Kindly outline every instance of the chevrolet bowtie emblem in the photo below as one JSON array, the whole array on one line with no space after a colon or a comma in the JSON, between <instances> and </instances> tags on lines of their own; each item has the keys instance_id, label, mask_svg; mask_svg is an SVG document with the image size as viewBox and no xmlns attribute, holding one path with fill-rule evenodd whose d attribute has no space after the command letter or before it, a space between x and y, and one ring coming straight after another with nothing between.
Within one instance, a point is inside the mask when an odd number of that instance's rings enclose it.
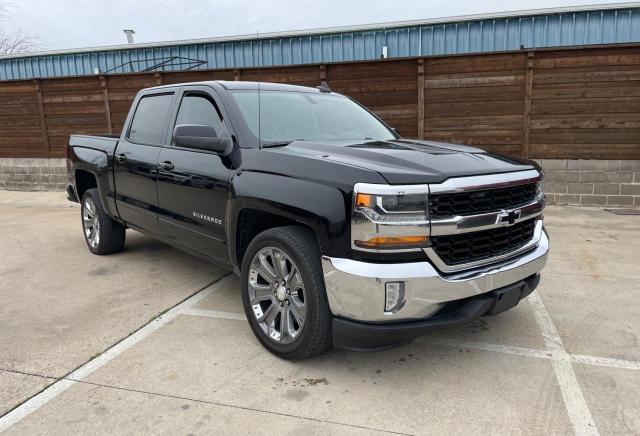
<instances>
[{"instance_id":1,"label":"chevrolet bowtie emblem","mask_svg":"<svg viewBox=\"0 0 640 436\"><path fill-rule=\"evenodd\" d=\"M508 222L508 225L513 225L517 219L521 218L521 210L513 210L508 212L503 210L500 214L499 222Z\"/></svg>"}]
</instances>

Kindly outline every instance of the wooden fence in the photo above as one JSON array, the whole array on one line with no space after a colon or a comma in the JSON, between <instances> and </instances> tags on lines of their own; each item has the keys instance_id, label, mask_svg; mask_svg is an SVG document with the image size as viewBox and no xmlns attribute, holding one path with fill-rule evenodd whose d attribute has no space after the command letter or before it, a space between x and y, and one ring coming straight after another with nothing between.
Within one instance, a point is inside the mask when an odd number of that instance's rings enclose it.
<instances>
[{"instance_id":1,"label":"wooden fence","mask_svg":"<svg viewBox=\"0 0 640 436\"><path fill-rule=\"evenodd\" d=\"M384 60L362 62L251 69L192 71L91 76L0 82L0 157L62 157L69 134L119 133L133 98L141 88L163 84L205 80L256 80L316 86L323 79L335 90L353 97L374 111L391 125L400 129L403 136L474 145L492 151L535 158L640 159L640 45L590 48L543 50L474 55Z\"/></svg>"}]
</instances>

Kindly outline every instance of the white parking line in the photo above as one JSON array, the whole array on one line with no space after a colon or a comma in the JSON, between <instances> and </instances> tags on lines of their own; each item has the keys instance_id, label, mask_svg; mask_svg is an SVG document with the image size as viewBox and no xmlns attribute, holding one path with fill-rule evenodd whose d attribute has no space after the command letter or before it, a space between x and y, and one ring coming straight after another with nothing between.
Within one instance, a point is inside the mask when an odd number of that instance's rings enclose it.
<instances>
[{"instance_id":1,"label":"white parking line","mask_svg":"<svg viewBox=\"0 0 640 436\"><path fill-rule=\"evenodd\" d=\"M202 317L225 319L231 320L246 321L246 316L243 314L211 310L199 309L191 307L182 311L181 314Z\"/></svg>"},{"instance_id":2,"label":"white parking line","mask_svg":"<svg viewBox=\"0 0 640 436\"><path fill-rule=\"evenodd\" d=\"M180 315L182 311L191 307L210 295L234 275L229 274L211 285L200 291L153 320L137 331L119 342L95 358L89 361L61 379L51 385L10 412L0 418L0 433L9 428L31 413L107 363Z\"/></svg>"},{"instance_id":3,"label":"white parking line","mask_svg":"<svg viewBox=\"0 0 640 436\"><path fill-rule=\"evenodd\" d=\"M553 359L554 355L551 351L531 348L489 343L464 341L452 338L439 338L431 337L423 340L429 344L457 348L469 349L544 359ZM618 359L581 355L567 354L572 362L589 365L600 366L623 369L640 370L640 362ZM242 321L246 321L245 315L240 313L210 310L191 307L181 311L182 315Z\"/></svg>"},{"instance_id":4,"label":"white parking line","mask_svg":"<svg viewBox=\"0 0 640 436\"><path fill-rule=\"evenodd\" d=\"M528 300L532 307L538 325L541 331L547 350L551 352L552 356L551 362L565 403L570 420L577 435L599 435L598 431L578 382L572 366L571 357L564 347L558 332L537 291L535 291L529 296Z\"/></svg>"},{"instance_id":5,"label":"white parking line","mask_svg":"<svg viewBox=\"0 0 640 436\"><path fill-rule=\"evenodd\" d=\"M430 344L448 347L468 349L492 352L529 357L547 359L551 359L552 355L548 351L521 347L509 346L497 344L462 341L450 338L429 338L426 342Z\"/></svg>"},{"instance_id":6,"label":"white parking line","mask_svg":"<svg viewBox=\"0 0 640 436\"><path fill-rule=\"evenodd\" d=\"M598 357L581 355L571 355L572 361L578 363L597 366L611 367L614 368L636 370L640 370L640 362L609 358Z\"/></svg>"}]
</instances>

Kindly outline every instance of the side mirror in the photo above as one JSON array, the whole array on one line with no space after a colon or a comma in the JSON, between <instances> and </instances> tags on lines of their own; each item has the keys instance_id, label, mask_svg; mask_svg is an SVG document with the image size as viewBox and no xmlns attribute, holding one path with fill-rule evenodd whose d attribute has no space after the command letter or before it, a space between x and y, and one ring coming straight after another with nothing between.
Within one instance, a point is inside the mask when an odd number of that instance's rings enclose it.
<instances>
[{"instance_id":1,"label":"side mirror","mask_svg":"<svg viewBox=\"0 0 640 436\"><path fill-rule=\"evenodd\" d=\"M394 133L400 137L401 136L400 131L398 128L392 127L391 129Z\"/></svg>"},{"instance_id":2,"label":"side mirror","mask_svg":"<svg viewBox=\"0 0 640 436\"><path fill-rule=\"evenodd\" d=\"M176 146L195 149L212 151L221 155L225 156L231 153L233 146L233 140L229 137L218 137L214 128L206 125L188 124L183 124L175 127L173 134L173 142Z\"/></svg>"}]
</instances>

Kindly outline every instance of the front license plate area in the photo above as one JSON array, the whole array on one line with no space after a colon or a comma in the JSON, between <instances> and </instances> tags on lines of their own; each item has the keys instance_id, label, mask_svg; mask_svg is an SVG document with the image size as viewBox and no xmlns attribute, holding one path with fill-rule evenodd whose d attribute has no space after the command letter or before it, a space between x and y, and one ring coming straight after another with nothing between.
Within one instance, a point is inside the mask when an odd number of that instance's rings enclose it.
<instances>
[{"instance_id":1,"label":"front license plate area","mask_svg":"<svg viewBox=\"0 0 640 436\"><path fill-rule=\"evenodd\" d=\"M494 292L494 295L496 299L493 307L489 313L489 315L495 315L512 308L517 305L521 298L525 285L522 281L506 288Z\"/></svg>"}]
</instances>

